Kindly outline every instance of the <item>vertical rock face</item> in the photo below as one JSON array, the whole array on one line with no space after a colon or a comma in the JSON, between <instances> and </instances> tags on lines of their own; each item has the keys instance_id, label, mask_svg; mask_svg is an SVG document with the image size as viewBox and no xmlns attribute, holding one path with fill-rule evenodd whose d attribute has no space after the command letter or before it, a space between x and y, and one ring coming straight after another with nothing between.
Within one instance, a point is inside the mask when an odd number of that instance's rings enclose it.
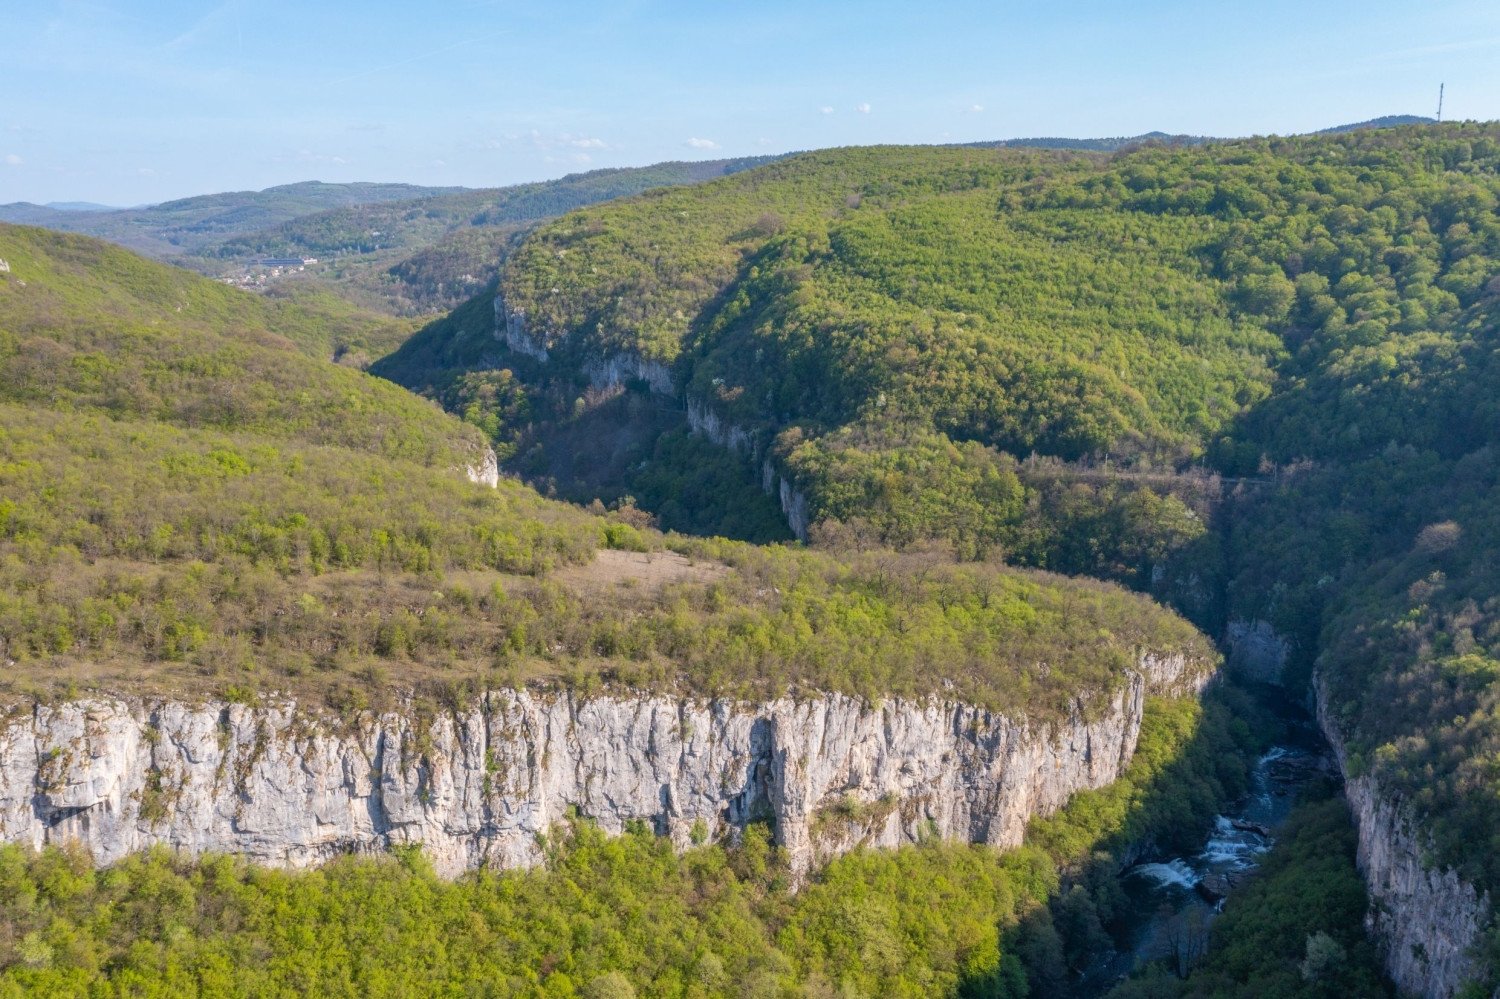
<instances>
[{"instance_id":1,"label":"vertical rock face","mask_svg":"<svg viewBox=\"0 0 1500 999\"><path fill-rule=\"evenodd\" d=\"M528 331L525 312L521 310L509 311L502 297L497 294L494 300L495 324L495 338L504 342L511 349L543 362L547 361L549 356L545 335L536 338Z\"/></svg>"},{"instance_id":2,"label":"vertical rock face","mask_svg":"<svg viewBox=\"0 0 1500 999\"><path fill-rule=\"evenodd\" d=\"M838 694L756 703L649 695L578 696L497 690L468 711L420 720L399 712L368 718L351 728L289 702L265 707L93 700L35 707L0 724L0 839L37 845L77 839L104 863L159 842L189 853L224 851L274 865L307 866L336 855L419 843L445 875L480 866L523 867L541 859L538 837L574 809L613 833L641 820L683 846L699 835L735 837L748 822L769 818L797 870L858 845L893 846L933 836L1003 846L1019 844L1028 819L1058 809L1072 793L1113 781L1134 753L1146 693L1196 691L1208 677L1203 667L1178 657L1144 657L1119 690L1052 724L1032 724L952 701L890 701L875 706Z\"/></svg>"},{"instance_id":3,"label":"vertical rock face","mask_svg":"<svg viewBox=\"0 0 1500 999\"><path fill-rule=\"evenodd\" d=\"M677 397L670 369L660 362L647 360L635 354L621 353L605 358L589 358L582 362L581 371L595 387L608 387L634 380L642 381L656 394ZM723 420L711 406L699 399L687 398L686 407L690 429L717 444L755 459L758 448L753 435L742 427ZM493 336L513 350L544 362L549 360L549 334L529 331L524 311L509 309L498 294L494 300L495 323ZM773 473L768 455L763 461L764 490L778 499L789 527L797 538L807 541L810 520L807 497L786 478ZM489 481L477 477L472 466L469 477L475 481ZM498 484L497 468L494 477Z\"/></svg>"},{"instance_id":4,"label":"vertical rock face","mask_svg":"<svg viewBox=\"0 0 1500 999\"><path fill-rule=\"evenodd\" d=\"M1226 628L1227 668L1241 678L1261 683L1280 684L1291 649L1290 643L1265 620L1232 619Z\"/></svg>"},{"instance_id":5,"label":"vertical rock face","mask_svg":"<svg viewBox=\"0 0 1500 999\"><path fill-rule=\"evenodd\" d=\"M674 390L669 370L660 362L647 360L635 354L621 353L608 358L592 358L582 364L583 372L596 387L605 387L623 383L628 380L638 379L647 383L654 392L671 396ZM546 330L538 332L529 330L525 310L510 310L501 296L497 294L493 305L495 317L494 335L511 349L545 363L549 360L552 335Z\"/></svg>"},{"instance_id":6,"label":"vertical rock face","mask_svg":"<svg viewBox=\"0 0 1500 999\"><path fill-rule=\"evenodd\" d=\"M688 423L691 430L720 446L753 457L756 450L752 435L742 427L725 421L707 404L698 399L688 398L686 405Z\"/></svg>"},{"instance_id":7,"label":"vertical rock face","mask_svg":"<svg viewBox=\"0 0 1500 999\"><path fill-rule=\"evenodd\" d=\"M497 456L492 447L485 447L482 454L476 462L465 467L465 473L471 482L488 486L492 488L498 487L499 481L499 472Z\"/></svg>"},{"instance_id":8,"label":"vertical rock face","mask_svg":"<svg viewBox=\"0 0 1500 999\"><path fill-rule=\"evenodd\" d=\"M1469 953L1489 923L1492 902L1452 870L1430 868L1422 862L1431 840L1415 827L1399 801L1383 791L1373 778L1365 774L1346 781L1346 794L1358 826L1358 863L1374 903L1366 924L1385 949L1387 972L1402 991L1432 999L1446 999L1481 971ZM1327 695L1320 682L1316 686L1319 722L1347 777L1346 754L1343 737L1326 711Z\"/></svg>"},{"instance_id":9,"label":"vertical rock face","mask_svg":"<svg viewBox=\"0 0 1500 999\"><path fill-rule=\"evenodd\" d=\"M638 380L647 384L654 393L670 396L674 394L672 379L669 370L660 362L646 360L634 354L621 353L605 359L590 359L583 364L583 371L594 387L609 387L622 384L631 380Z\"/></svg>"},{"instance_id":10,"label":"vertical rock face","mask_svg":"<svg viewBox=\"0 0 1500 999\"><path fill-rule=\"evenodd\" d=\"M708 405L699 400L689 398L687 402L688 421L691 430L718 445L749 456L753 462L758 451L754 436L742 427L725 421ZM809 504L806 494L796 489L790 480L776 471L770 456L766 455L761 461L762 490L778 500L789 527L799 540L807 541L810 524Z\"/></svg>"}]
</instances>

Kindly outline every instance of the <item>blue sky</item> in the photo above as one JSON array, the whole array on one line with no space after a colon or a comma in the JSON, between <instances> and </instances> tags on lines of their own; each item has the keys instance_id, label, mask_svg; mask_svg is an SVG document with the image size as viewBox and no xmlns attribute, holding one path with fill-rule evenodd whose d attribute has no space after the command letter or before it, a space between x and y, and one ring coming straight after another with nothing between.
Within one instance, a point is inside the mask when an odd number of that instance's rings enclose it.
<instances>
[{"instance_id":1,"label":"blue sky","mask_svg":"<svg viewBox=\"0 0 1500 999\"><path fill-rule=\"evenodd\" d=\"M1302 131L1385 114L1434 112L1439 81L1447 84L1446 118L1500 118L1500 2L1464 0L1213 3L1191 2L913 2L593 3L462 0L332 2L141 0L0 0L0 201L86 200L125 204L304 180L381 180L488 187L594 168L852 144L966 141L1034 135L1126 135L1150 130L1225 135Z\"/></svg>"}]
</instances>

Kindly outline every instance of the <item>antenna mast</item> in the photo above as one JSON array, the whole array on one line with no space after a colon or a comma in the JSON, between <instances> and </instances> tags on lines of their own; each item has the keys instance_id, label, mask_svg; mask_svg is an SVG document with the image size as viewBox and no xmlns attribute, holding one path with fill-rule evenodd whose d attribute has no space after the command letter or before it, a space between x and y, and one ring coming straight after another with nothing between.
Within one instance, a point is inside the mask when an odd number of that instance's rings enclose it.
<instances>
[{"instance_id":1,"label":"antenna mast","mask_svg":"<svg viewBox=\"0 0 1500 999\"><path fill-rule=\"evenodd\" d=\"M1442 112L1444 91L1445 83L1440 83L1440 88L1439 99L1436 117L1437 120L1440 124L1442 120Z\"/></svg>"}]
</instances>

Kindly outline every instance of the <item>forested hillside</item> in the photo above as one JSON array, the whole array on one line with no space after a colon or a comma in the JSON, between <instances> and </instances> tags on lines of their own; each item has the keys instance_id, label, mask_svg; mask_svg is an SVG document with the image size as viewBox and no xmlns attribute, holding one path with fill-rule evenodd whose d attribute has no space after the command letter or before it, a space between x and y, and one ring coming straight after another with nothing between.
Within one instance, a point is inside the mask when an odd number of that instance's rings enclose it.
<instances>
[{"instance_id":1,"label":"forested hillside","mask_svg":"<svg viewBox=\"0 0 1500 999\"><path fill-rule=\"evenodd\" d=\"M7 410L0 446L0 620L11 697L140 684L245 699L293 688L355 716L401 687L452 700L488 686L524 683L671 688L754 697L815 688L879 697L941 691L1005 711L1061 717L1083 692L1111 689L1142 646L1212 656L1184 621L1115 586L1001 567L1001 561L1114 579L1166 598L1214 632L1231 619L1267 621L1289 644L1285 683L1305 682L1315 663L1353 775L1374 774L1433 837L1432 860L1495 892L1500 678L1496 446L1500 285L1500 129L1452 124L1101 153L1022 150L874 148L809 153L710 182L583 208L537 230L506 260L497 287L421 332L375 370L440 402L454 415L323 357L394 342L356 327L330 334L327 309L251 297L80 238L0 228L0 404ZM1088 921L1013 945L1065 956L989 965L1044 995L1108 918L1108 891L1088 880ZM778 507L760 494L767 467L802 498L812 547L796 549L661 536L645 523L768 539ZM508 480L492 491L465 481L486 446L560 496L610 500L585 513ZM789 982L813 974L784 901L753 911ZM688 433L687 403L737 431L733 449ZM1225 772L1178 814L1185 830L1235 784ZM599 551L638 551L667 578L626 569ZM1079 832L1049 862L1086 855L1094 839ZM1201 736L1236 759L1225 718ZM1007 901L984 920L1030 926ZM1054 895L1048 918L1083 918ZM640 957L658 977L678 958Z\"/></svg>"},{"instance_id":2,"label":"forested hillside","mask_svg":"<svg viewBox=\"0 0 1500 999\"><path fill-rule=\"evenodd\" d=\"M829 689L880 700L941 693L1040 722L1075 716L1093 696L1126 683L1144 649L1185 656L1195 677L1214 664L1212 646L1180 617L1116 586L907 552L840 558L812 551L660 536L632 508L592 513L546 500L511 480L492 487L467 481L484 448L481 432L400 388L299 351L305 315L85 238L0 225L0 412L0 652L9 663L0 692L12 706L99 694L254 702L269 696L324 703L355 726L370 708L440 712L502 685L673 690L750 698ZM166 995L285 991L460 994L464 983L489 982L498 994L728 994L750 980L767 993L801 986L917 996L964 989L1023 996L1030 980L1061 981L1109 923L1115 858L1137 841L1189 837L1245 780L1244 754L1256 746L1239 705L1151 698L1134 764L1120 783L1085 795L1034 831L1035 847L1012 853L937 843L887 853L861 852L818 873L802 892L764 825L752 825L743 845L705 844L681 857L645 830L608 842L582 818L554 832L544 870L438 881L415 852L393 861L343 860L316 874L280 874L213 857L195 863L154 855L95 872L79 853L0 849L0 993L42 995L116 987ZM471 945L442 944L461 928Z\"/></svg>"},{"instance_id":3,"label":"forested hillside","mask_svg":"<svg viewBox=\"0 0 1500 999\"><path fill-rule=\"evenodd\" d=\"M846 149L806 154L698 188L665 191L576 212L535 232L508 260L498 288L502 306L549 355L545 365L490 341L480 353L505 391L484 395L464 386L462 339L438 335L389 361L391 376L445 400L500 442L518 445L513 467L536 474L558 466L539 451L610 398L585 391L589 362L625 355L664 365L672 393L737 428L751 492L764 458L804 496L812 540L831 545L948 543L962 556L1001 552L1008 560L1113 577L1160 593L1216 631L1230 618L1267 620L1288 640L1293 684L1320 661L1333 717L1350 738L1354 773L1373 772L1436 837L1436 858L1488 890L1498 889L1494 751L1500 737L1500 593L1494 580L1500 383L1500 128L1454 123L1127 150L1114 154L937 148ZM519 406L532 428L518 437L504 407ZM664 451L658 475L677 475Z\"/></svg>"},{"instance_id":4,"label":"forested hillside","mask_svg":"<svg viewBox=\"0 0 1500 999\"><path fill-rule=\"evenodd\" d=\"M400 316L428 315L454 308L492 280L510 244L530 226L578 207L659 187L698 183L760 165L773 157L661 163L639 168L601 169L548 181L494 188L430 193L403 200L343 207L301 216L278 225L239 233L203 246L179 262L211 275L237 275L263 257L317 258L311 271L271 285L274 290L296 293L307 285L380 312Z\"/></svg>"},{"instance_id":5,"label":"forested hillside","mask_svg":"<svg viewBox=\"0 0 1500 999\"><path fill-rule=\"evenodd\" d=\"M70 211L20 203L0 206L0 220L101 237L142 254L245 284L259 276L257 287L328 313L336 326L352 313L368 324L402 329L402 335L371 339L367 348L341 355L364 364L395 347L412 327L359 313L367 309L384 316L428 316L455 307L491 281L510 242L536 222L585 205L657 187L699 183L774 160L769 156L726 160L667 162L636 168L601 169L552 180L497 188L426 188L413 185L298 183L255 192L225 192L130 209ZM302 268L272 270L263 259L315 258L319 263Z\"/></svg>"},{"instance_id":6,"label":"forested hillside","mask_svg":"<svg viewBox=\"0 0 1500 999\"><path fill-rule=\"evenodd\" d=\"M819 555L678 539L679 585L662 588L592 585L589 571L566 584L559 570L589 563L597 547L663 551L668 539L632 526L630 509L608 518L549 502L510 480L493 489L470 485L465 473L483 466L485 445L480 432L394 385L305 355L279 333L301 336L303 314L84 238L6 226L0 233L11 272L0 278L0 402L6 409L0 534L8 551L0 616L6 655L24 667L6 679L14 691L103 676L125 684L141 673L211 689L287 682L347 693L350 682L377 694L392 675L477 684L499 668L508 676L618 677L630 682L762 694L801 685L867 694L922 693L953 682L964 695L997 706L1064 704L1080 686L1110 686L1140 646L1211 654L1186 623L1112 586L1031 577L988 567L944 567L895 558L840 563ZM936 660L953 666L939 677L924 666Z\"/></svg>"}]
</instances>

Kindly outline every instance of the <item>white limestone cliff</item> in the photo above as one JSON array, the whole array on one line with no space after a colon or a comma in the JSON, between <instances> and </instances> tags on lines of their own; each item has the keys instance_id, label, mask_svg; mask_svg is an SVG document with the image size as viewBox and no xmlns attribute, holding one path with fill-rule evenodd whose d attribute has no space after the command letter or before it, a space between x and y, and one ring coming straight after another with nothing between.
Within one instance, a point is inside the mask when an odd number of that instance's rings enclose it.
<instances>
[{"instance_id":1,"label":"white limestone cliff","mask_svg":"<svg viewBox=\"0 0 1500 999\"><path fill-rule=\"evenodd\" d=\"M592 386L603 388L622 384L632 380L643 381L654 393L671 396L675 393L670 372L661 362L647 360L631 353L620 353L607 358L596 358L585 361L581 368Z\"/></svg>"},{"instance_id":2,"label":"white limestone cliff","mask_svg":"<svg viewBox=\"0 0 1500 999\"><path fill-rule=\"evenodd\" d=\"M1367 773L1349 778L1344 736L1330 716L1325 688L1320 680L1315 681L1319 723L1346 777L1345 792L1358 828L1357 861L1372 899L1372 909L1366 918L1367 928L1384 949L1387 974L1404 993L1432 999L1447 999L1480 971L1470 951L1488 925L1492 912L1491 901L1453 871L1430 866L1423 860L1430 850L1430 838L1415 825L1400 802Z\"/></svg>"},{"instance_id":3,"label":"white limestone cliff","mask_svg":"<svg viewBox=\"0 0 1500 999\"><path fill-rule=\"evenodd\" d=\"M260 706L93 699L19 709L0 722L0 839L38 846L76 839L105 864L157 843L189 853L221 850L272 865L303 867L342 854L420 843L439 871L449 876L480 865L518 867L539 861L538 837L574 810L613 833L642 820L683 846L698 833L733 839L749 821L770 818L797 871L856 845L894 846L932 836L1005 846L1019 844L1028 819L1057 810L1073 792L1113 781L1134 753L1146 694L1156 692L1192 693L1209 679L1203 664L1145 654L1120 688L1055 723L1033 723L957 702L890 700L874 706L838 693L760 703L619 692L585 698L565 693L500 690L467 710L422 720L398 711L347 724L291 701Z\"/></svg>"},{"instance_id":4,"label":"white limestone cliff","mask_svg":"<svg viewBox=\"0 0 1500 999\"><path fill-rule=\"evenodd\" d=\"M466 466L464 470L467 477L471 482L495 488L499 485L499 470L497 456L493 448L486 446L477 461Z\"/></svg>"}]
</instances>

